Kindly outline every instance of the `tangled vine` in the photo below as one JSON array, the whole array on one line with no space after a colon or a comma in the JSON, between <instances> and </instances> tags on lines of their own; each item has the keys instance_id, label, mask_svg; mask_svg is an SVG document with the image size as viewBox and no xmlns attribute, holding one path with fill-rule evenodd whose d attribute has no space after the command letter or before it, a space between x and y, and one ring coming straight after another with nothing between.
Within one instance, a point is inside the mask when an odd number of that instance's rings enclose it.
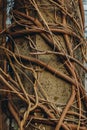
<instances>
[{"instance_id":1,"label":"tangled vine","mask_svg":"<svg viewBox=\"0 0 87 130\"><path fill-rule=\"evenodd\" d=\"M1 41L0 45L1 57L2 62L0 62L1 67L0 68L0 87L1 103L2 111L6 114L6 118L10 120L9 126L9 130L13 129L12 128L12 123L14 120L17 124L17 129L24 130L28 128L40 130L45 130L45 125L52 127L51 129L58 130L62 129L65 130L87 130L87 98L86 94L82 80L82 74L87 73L87 68L84 67L83 62L86 58L85 57L85 53L86 41L84 37L84 16L82 2L81 0L77 1L71 0L47 0L49 1L44 0L40 1L36 0L19 0L21 1L14 0L12 6L13 6L10 12L11 20L10 18L11 23L6 27L6 4L4 0L3 1L3 5L4 9L3 14L3 29L0 33L0 37ZM47 95L46 91L38 79L38 71L44 71L48 72L67 84L69 84L71 88L71 92L69 100L64 104L57 103L50 101ZM62 72L56 68L46 61L46 62L40 59L39 56L49 56L52 55L56 57L56 63L60 62L67 72L67 73ZM39 36L49 49L44 50L37 47L37 36ZM27 50L25 49L23 53L20 48L24 48L27 43ZM63 39L63 46L61 40L61 39ZM24 42L24 46L20 45ZM27 82L23 82L25 78ZM81 75L79 74L81 69ZM43 124L43 127L40 125Z\"/></svg>"}]
</instances>

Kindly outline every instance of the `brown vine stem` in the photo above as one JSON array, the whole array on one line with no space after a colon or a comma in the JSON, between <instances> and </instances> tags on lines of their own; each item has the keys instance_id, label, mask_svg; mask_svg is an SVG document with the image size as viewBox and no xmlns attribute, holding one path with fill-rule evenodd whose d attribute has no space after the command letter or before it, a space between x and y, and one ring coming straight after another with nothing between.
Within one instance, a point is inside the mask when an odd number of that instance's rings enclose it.
<instances>
[{"instance_id":1,"label":"brown vine stem","mask_svg":"<svg viewBox=\"0 0 87 130\"><path fill-rule=\"evenodd\" d=\"M83 67L83 71L84 69L87 73L87 68L83 66L84 65L75 58L67 54L60 52L54 52L50 51L46 51L44 52L38 52L28 53L31 55L44 55L48 54L46 55L53 54L58 55L64 58L66 59L64 60L68 60L68 59L73 62L74 62L80 66L82 69ZM15 54L11 51L1 46L0 47L0 48L7 51L7 52L13 54L11 55ZM33 71L32 68L31 71ZM17 55L17 57L18 57L18 56ZM19 55L19 57L20 57L20 56ZM26 67L25 66L25 68L26 68Z\"/></svg>"},{"instance_id":2,"label":"brown vine stem","mask_svg":"<svg viewBox=\"0 0 87 130\"><path fill-rule=\"evenodd\" d=\"M80 93L83 98L84 96L83 101L84 102L86 109L87 107L87 96L85 91L83 87L81 85L80 87Z\"/></svg>"},{"instance_id":3,"label":"brown vine stem","mask_svg":"<svg viewBox=\"0 0 87 130\"><path fill-rule=\"evenodd\" d=\"M50 118L52 115L52 120L54 116L54 115L50 113L49 109L47 108L48 107L43 105L41 108L47 113L47 116L48 114ZM80 127L79 130L86 130L85 127ZM64 130L67 130L66 124L63 126ZM32 97L30 97L33 102L36 100ZM57 123L59 121L56 120L53 122ZM40 107L40 103L39 102L38 107ZM74 126L74 124L73 127L76 127L77 125ZM63 122L62 126L64 124ZM70 127L71 129L72 127L72 126ZM68 124L67 125L68 127ZM75 128L75 130L76 130L76 129Z\"/></svg>"},{"instance_id":4,"label":"brown vine stem","mask_svg":"<svg viewBox=\"0 0 87 130\"><path fill-rule=\"evenodd\" d=\"M75 93L75 88L76 87L72 86L72 92L71 96L69 100L62 113L59 120L57 125L56 126L55 130L59 130L63 121L65 116L66 116L67 112L71 106L75 98L76 92Z\"/></svg>"},{"instance_id":5,"label":"brown vine stem","mask_svg":"<svg viewBox=\"0 0 87 130\"><path fill-rule=\"evenodd\" d=\"M69 13L67 9L62 6L64 5L61 5L56 2L52 0L48 0L50 1L60 8L62 13L65 15L69 16L70 18L76 26L77 28L78 26L78 30L79 28L81 32L81 30L80 26L74 17ZM62 4L62 3L61 2L61 4Z\"/></svg>"},{"instance_id":6,"label":"brown vine stem","mask_svg":"<svg viewBox=\"0 0 87 130\"><path fill-rule=\"evenodd\" d=\"M49 40L49 39L45 34L41 33L41 36L53 47L54 46L52 40ZM33 18L30 19L34 21L32 22L35 22ZM39 21L34 24L38 25L38 23ZM55 47L58 51L58 48L55 44L56 47ZM22 14L22 15L26 17L26 15ZM42 23L39 23L40 27L41 25L40 24ZM29 15L28 17L30 17ZM19 13L20 13L20 12L19 11Z\"/></svg>"},{"instance_id":7,"label":"brown vine stem","mask_svg":"<svg viewBox=\"0 0 87 130\"><path fill-rule=\"evenodd\" d=\"M20 129L23 130L24 125L27 119L30 112L30 109L31 105L30 100L26 91L24 87L18 74L16 71L16 70L8 54L6 53L7 56L9 60L11 66L15 74L18 81L19 85L21 88L26 98L28 105L26 112L25 112L22 120L20 124ZM35 90L35 92L36 92L36 91Z\"/></svg>"},{"instance_id":8,"label":"brown vine stem","mask_svg":"<svg viewBox=\"0 0 87 130\"><path fill-rule=\"evenodd\" d=\"M77 130L77 125L73 124L68 124L69 128L71 128L73 130ZM82 128L80 125L79 130L87 130L87 128L83 126Z\"/></svg>"},{"instance_id":9,"label":"brown vine stem","mask_svg":"<svg viewBox=\"0 0 87 130\"><path fill-rule=\"evenodd\" d=\"M60 127L66 130L72 129L72 128L76 130L77 128L77 126L79 130L84 128L86 127L81 127L79 124L79 128L76 124L75 126L74 123L72 127L72 125L68 125L68 123L63 123L64 119L68 112L67 112L71 106L73 101L74 101L75 95L76 93L77 95L77 101L79 109L79 115L78 113L79 119L79 123L82 116L81 109L81 101L80 97L81 97L80 93L82 93L81 90L83 90L81 85L80 84L76 74L75 69L72 72L72 68L74 68L73 63L70 62L75 60L72 59L74 59L72 55L72 49L70 45L68 36L67 35L71 36L73 34L71 34L72 32L66 28L67 29L62 29L62 32L61 29L56 29L50 28L46 31L47 30L44 30L42 25L38 20L33 18L34 17L27 16L27 15L22 13L22 15L20 14L16 14L18 12L15 12L15 16L16 15L17 15L31 21L37 26L37 30L36 28L27 30L23 30L23 32L19 31L18 32L14 32L12 37L18 36L20 35L29 34L33 32L34 33L41 33L42 38L44 38L47 43L49 43L50 46L53 47L55 46L51 36L50 33L50 31L55 33L59 33L61 32L65 35L65 39L70 56L71 54L71 59L66 56L66 55L62 58L64 63L65 59L67 60L67 67L69 70L71 74L70 77L65 74L64 74L59 71L58 71L49 65L37 59L32 57L28 57L20 55L18 55L14 54L10 51L5 50L5 52L8 58L10 63L11 63L11 66L16 74L17 80L20 87L21 85L21 88L23 92L23 97L22 95L19 91L15 90L15 92L24 102L24 99L27 103L27 104L31 103L31 99L29 103L29 101L28 99L30 95L26 95L26 93L28 92L24 91L24 86L22 86L19 75L17 75L17 73L14 64L13 66L12 57L18 65L23 66L21 67L29 69L21 63L19 59L21 59L25 61L28 61L28 63L32 62L32 63L37 65L45 69L51 73L54 74L60 78L72 84L72 93L67 105L65 106L64 110L61 115L59 121L55 122L57 125L58 129L56 128L57 130L61 128ZM39 104L37 92L36 85L35 83L34 90L34 103L32 100L32 105L33 107L28 106L27 110L24 114L23 120L21 122L20 129L23 130L24 130L24 124L25 124L30 111L30 110L32 111L39 106L40 108L44 110L44 111L50 118L54 118L55 119L56 117L53 110L52 112L51 110L50 103L48 107L46 106L47 104L42 105L43 103L42 101L42 104ZM7 79L6 78L4 79L0 74L0 78L9 89L13 90L15 89L14 87L16 86L11 86ZM10 106L10 110L13 114L14 117L17 121L18 123L18 119L14 110L14 108L11 103ZM73 36L77 38L78 38L79 41L82 41L82 36L80 39L80 36L74 32ZM56 45L56 50L59 51L57 46ZM77 88L77 91L75 91L75 88ZM64 11L67 11L65 8ZM40 32L35 32L35 31L39 31ZM27 31L31 31L30 33ZM65 33L65 31L67 32L69 33ZM80 31L80 33L78 32L80 35L81 33ZM34 71L32 70L31 70L32 72ZM77 23L76 25L78 26ZM16 18L18 18L17 16ZM40 29L41 28L43 29ZM45 33L47 34L44 34ZM20 125L20 122L19 123Z\"/></svg>"},{"instance_id":10,"label":"brown vine stem","mask_svg":"<svg viewBox=\"0 0 87 130\"><path fill-rule=\"evenodd\" d=\"M33 52L32 54L32 52L28 54L33 55L46 55L53 54L61 56L62 57L66 59L64 60L68 60L68 59L72 62L74 62L80 66L81 68L87 72L86 66L85 68L84 65L75 58L67 54L60 52L55 52L49 51L45 51L43 52ZM4 47L4 49L5 49L5 48Z\"/></svg>"},{"instance_id":11,"label":"brown vine stem","mask_svg":"<svg viewBox=\"0 0 87 130\"><path fill-rule=\"evenodd\" d=\"M75 89L74 86L72 85L72 93L70 98L61 115L58 122L58 124L56 126L55 130L59 130L64 119L64 118L66 115L68 110L69 110L70 107L70 108L75 98L75 95L76 95ZM67 49L69 51L69 53L72 56L72 48L69 41L69 37L66 34L64 34L64 40L65 40L66 45ZM71 65L70 65L71 64L69 60L68 59L66 65L71 73L73 77L74 76L74 72L72 71L72 68L70 67ZM65 15L63 15L63 23L66 26L66 16ZM64 1L63 1L64 2ZM70 63L70 64L69 63Z\"/></svg>"},{"instance_id":12,"label":"brown vine stem","mask_svg":"<svg viewBox=\"0 0 87 130\"><path fill-rule=\"evenodd\" d=\"M48 108L41 104L38 104L39 107L45 111L47 115L49 115L50 118L54 119L56 119L54 115L51 113L50 112ZM64 130L69 130L67 126L65 125L67 124L62 123L61 125ZM55 120L53 121L56 122ZM57 128L57 130L58 130L58 129Z\"/></svg>"},{"instance_id":13,"label":"brown vine stem","mask_svg":"<svg viewBox=\"0 0 87 130\"><path fill-rule=\"evenodd\" d=\"M79 120L77 130L79 130L80 125L81 113L81 106L82 108L81 103L80 94L80 90L81 89L77 88L77 100L78 100L77 104L79 108Z\"/></svg>"},{"instance_id":14,"label":"brown vine stem","mask_svg":"<svg viewBox=\"0 0 87 130\"><path fill-rule=\"evenodd\" d=\"M21 124L19 117L12 104L11 102L12 101L8 102L8 106L10 111L14 117L17 122L19 127L20 127L20 122Z\"/></svg>"},{"instance_id":15,"label":"brown vine stem","mask_svg":"<svg viewBox=\"0 0 87 130\"><path fill-rule=\"evenodd\" d=\"M37 107L41 108L43 111L44 109L44 112L51 118L55 120L53 120L55 124L56 122L57 124L56 118L53 113L51 113L47 106L43 105L41 104L43 103L38 103L38 106ZM62 128L65 130L69 130L67 126L65 125L67 124L62 123ZM35 99L32 97L30 97L33 102L35 102Z\"/></svg>"},{"instance_id":16,"label":"brown vine stem","mask_svg":"<svg viewBox=\"0 0 87 130\"><path fill-rule=\"evenodd\" d=\"M65 34L64 35L63 34L66 45L67 49L67 51L70 53L68 54L72 56L73 55L72 52L72 48L69 40L69 36ZM67 25L66 20L66 15L63 15L63 21L62 21L65 26Z\"/></svg>"},{"instance_id":17,"label":"brown vine stem","mask_svg":"<svg viewBox=\"0 0 87 130\"><path fill-rule=\"evenodd\" d=\"M75 72L76 77L78 81L77 86L77 96L76 94L77 98L77 105L79 109L79 119L78 126L77 130L79 130L80 125L80 121L82 113L82 109L81 111L82 107L81 100L81 89L79 89L83 87L83 86L81 81L80 80L79 76L77 72ZM80 86L79 85L80 82Z\"/></svg>"},{"instance_id":18,"label":"brown vine stem","mask_svg":"<svg viewBox=\"0 0 87 130\"><path fill-rule=\"evenodd\" d=\"M38 20L39 19L36 19L28 15L28 16L25 14L15 10L13 12L14 14L19 16L20 18L20 16L29 20L33 22L37 27L41 27L41 29L44 29L42 25ZM81 37L80 37L73 32L70 31L71 33L77 37L79 38L77 39L81 39ZM53 30L58 32L58 30L57 29L53 29ZM66 31L65 34L67 31L66 29ZM39 29L38 31L40 31ZM41 35L43 35L42 33ZM51 29L51 31L52 31L52 30ZM61 30L60 31L61 33Z\"/></svg>"},{"instance_id":19,"label":"brown vine stem","mask_svg":"<svg viewBox=\"0 0 87 130\"><path fill-rule=\"evenodd\" d=\"M38 33L40 32L44 32L47 33L45 32L49 33L49 31L43 27L39 20L38 21L41 25L41 27L39 27L37 26L39 25L35 26L36 24L33 17L31 18L33 18L33 22L31 23L28 22L27 19L28 18L24 19L24 18L22 15L23 18L20 18L20 17L16 15L15 17L16 17L20 20L16 20L13 15L13 18L15 22L12 24L7 28L1 32L0 31L0 35L7 33L5 32L9 33L10 31L9 30L18 26L18 25L22 27L27 27L28 28L28 32L30 28L30 33L34 33L34 31ZM56 33L60 31L60 33L64 33L63 32L66 34L67 32L69 36L70 35L71 37L71 35L78 38L78 39L82 39L79 37L78 36L75 32L71 27L66 25L65 27L62 23L54 24L52 24L52 25L48 23L50 31ZM21 32L21 36L22 35L22 31L18 31L18 30L16 31ZM28 15L27 17L29 16L30 18L31 16ZM11 32L12 34L14 33L12 32ZM26 14L24 15L26 16ZM29 18L28 19L29 21Z\"/></svg>"},{"instance_id":20,"label":"brown vine stem","mask_svg":"<svg viewBox=\"0 0 87 130\"><path fill-rule=\"evenodd\" d=\"M67 50L67 51L69 54L69 55L73 57L72 47L70 43L70 39L69 41L70 37L66 34L63 35L64 38ZM67 57L67 63L65 64L66 66L73 76L74 78L74 71L72 71L72 65ZM66 17L66 15L63 15L62 20L63 25L66 26L67 26ZM64 3L64 0L62 0L62 3Z\"/></svg>"},{"instance_id":21,"label":"brown vine stem","mask_svg":"<svg viewBox=\"0 0 87 130\"><path fill-rule=\"evenodd\" d=\"M10 75L7 74L0 68L1 73L5 76L5 78L9 81L14 85L16 86L14 87L17 87L18 90L17 91L19 90L19 86L18 83L13 80L10 76ZM15 89L16 89L17 88L15 88Z\"/></svg>"},{"instance_id":22,"label":"brown vine stem","mask_svg":"<svg viewBox=\"0 0 87 130\"><path fill-rule=\"evenodd\" d=\"M79 6L81 14L83 26L82 30L83 29L84 29L85 18L84 17L84 9L82 0L77 1L79 2Z\"/></svg>"},{"instance_id":23,"label":"brown vine stem","mask_svg":"<svg viewBox=\"0 0 87 130\"><path fill-rule=\"evenodd\" d=\"M29 29L15 32L6 31L7 34L9 34L14 38L20 36L22 36L28 34L32 34L39 33L41 35L40 33L45 33L49 34L49 31L46 30L41 28L31 28L33 29ZM51 28L50 27L50 31L55 34L59 34L57 33L62 34L67 34L71 36L75 37L79 39L81 39L77 34L69 30L64 29L60 29L54 28L55 29Z\"/></svg>"},{"instance_id":24,"label":"brown vine stem","mask_svg":"<svg viewBox=\"0 0 87 130\"><path fill-rule=\"evenodd\" d=\"M20 97L23 101L27 102L27 101L17 90L13 88L14 87L10 85L7 80L5 80L2 76L1 74L0 77L0 78L3 83L11 90L15 92L14 93L18 95L18 97Z\"/></svg>"},{"instance_id":25,"label":"brown vine stem","mask_svg":"<svg viewBox=\"0 0 87 130\"><path fill-rule=\"evenodd\" d=\"M80 124L81 112L81 105L80 92L80 88L79 90L80 87L78 83L79 81L77 77L77 74L73 71L75 70L74 67L75 69L74 65L73 65L70 63L69 67L71 64L72 68L72 70L71 71L74 78L76 82L77 86L76 88L77 88L76 94L78 102L77 103L77 104L79 108L79 114L80 112L79 117L78 130L79 130Z\"/></svg>"},{"instance_id":26,"label":"brown vine stem","mask_svg":"<svg viewBox=\"0 0 87 130\"><path fill-rule=\"evenodd\" d=\"M78 104L77 102L79 109L79 113L80 113L79 117L79 121L78 128L79 129L80 124L80 120L81 116L80 118L81 112L81 105L80 94L79 90L78 81L76 74L74 72L75 68L74 64L72 64L70 63L73 68L71 71L73 75L76 80L77 86L77 91L76 96L77 94ZM70 54L73 58L73 54L71 45L69 41L69 37L68 36L64 34L64 38L66 42L66 44L68 48ZM63 19L63 24L67 25L66 24L66 18L64 14ZM70 65L69 66L70 68ZM72 70L73 70L73 71L72 72Z\"/></svg>"},{"instance_id":27,"label":"brown vine stem","mask_svg":"<svg viewBox=\"0 0 87 130\"><path fill-rule=\"evenodd\" d=\"M48 70L52 73L53 73L62 78L64 77L65 80L76 86L77 86L77 85L74 80L73 80L69 77L64 74L61 75L61 72L57 71L48 65L47 65L41 61L37 59L32 57L33 58L21 55L19 55L15 54L10 51L9 52L6 48L6 52L7 51L11 54L9 55L15 59L15 57L14 57L15 55L18 59L22 58L20 59L31 62L41 66L42 67L46 68ZM84 95L84 91L82 91L83 96ZM83 90L82 87L81 89ZM50 67L50 68L49 69L49 67Z\"/></svg>"},{"instance_id":28,"label":"brown vine stem","mask_svg":"<svg viewBox=\"0 0 87 130\"><path fill-rule=\"evenodd\" d=\"M67 111L67 114L71 115L75 115L75 116L79 117L79 113L71 111ZM81 114L81 118L85 120L87 120L87 117Z\"/></svg>"},{"instance_id":29,"label":"brown vine stem","mask_svg":"<svg viewBox=\"0 0 87 130\"><path fill-rule=\"evenodd\" d=\"M58 71L49 65L48 65L41 61L35 58L31 57L29 57L21 55L16 55L15 53L15 55L18 59L19 57L24 60L34 63L41 66L42 67L43 67L47 70L54 74L62 79L63 79L76 86L76 84L74 80L73 78L73 80L68 76Z\"/></svg>"},{"instance_id":30,"label":"brown vine stem","mask_svg":"<svg viewBox=\"0 0 87 130\"><path fill-rule=\"evenodd\" d=\"M15 54L10 51L9 51L11 56L14 57L15 60L15 55L18 59L20 57L22 59L27 61L32 62L36 64L41 66L42 67L43 67L52 73L65 80L72 84L74 84L76 87L76 84L74 80L73 80L68 76L58 71L49 65L48 65L45 63L35 58L31 57L23 56L24 55L19 55ZM7 49L6 48L6 50L7 50Z\"/></svg>"},{"instance_id":31,"label":"brown vine stem","mask_svg":"<svg viewBox=\"0 0 87 130\"><path fill-rule=\"evenodd\" d=\"M79 108L79 112L81 116L81 105L80 92L79 80L77 76L78 76L76 72L74 72L75 68L71 63L70 63L72 67L72 70L71 71L77 84L77 88L76 86L77 90L77 94L76 92L77 100L78 102L77 103ZM78 117L80 118L80 116ZM81 87L82 87L82 86L81 85ZM81 119L79 119L79 120L80 120Z\"/></svg>"},{"instance_id":32,"label":"brown vine stem","mask_svg":"<svg viewBox=\"0 0 87 130\"><path fill-rule=\"evenodd\" d=\"M13 70L15 74L19 84L27 100L29 101L29 99L23 85L19 76L18 73L17 73L15 68L8 54L6 53L8 59Z\"/></svg>"}]
</instances>

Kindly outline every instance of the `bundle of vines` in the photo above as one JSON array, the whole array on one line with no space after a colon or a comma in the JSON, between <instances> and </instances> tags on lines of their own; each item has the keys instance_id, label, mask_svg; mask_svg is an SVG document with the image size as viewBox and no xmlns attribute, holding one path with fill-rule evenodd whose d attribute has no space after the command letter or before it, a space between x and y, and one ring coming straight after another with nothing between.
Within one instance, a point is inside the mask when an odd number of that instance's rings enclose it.
<instances>
[{"instance_id":1,"label":"bundle of vines","mask_svg":"<svg viewBox=\"0 0 87 130\"><path fill-rule=\"evenodd\" d=\"M2 26L2 30L0 32L0 107L1 105L0 111L0 115L1 130L5 130L3 125L5 125L7 130L87 130L87 97L84 85L84 76L87 72L87 68L84 67L84 62L87 62L85 57L86 53L86 41L84 37L84 13L83 9L82 0L76 1L78 0L14 0L12 1L0 0L1 4L0 10L1 10L0 18L2 22L0 26Z\"/></svg>"}]
</instances>

